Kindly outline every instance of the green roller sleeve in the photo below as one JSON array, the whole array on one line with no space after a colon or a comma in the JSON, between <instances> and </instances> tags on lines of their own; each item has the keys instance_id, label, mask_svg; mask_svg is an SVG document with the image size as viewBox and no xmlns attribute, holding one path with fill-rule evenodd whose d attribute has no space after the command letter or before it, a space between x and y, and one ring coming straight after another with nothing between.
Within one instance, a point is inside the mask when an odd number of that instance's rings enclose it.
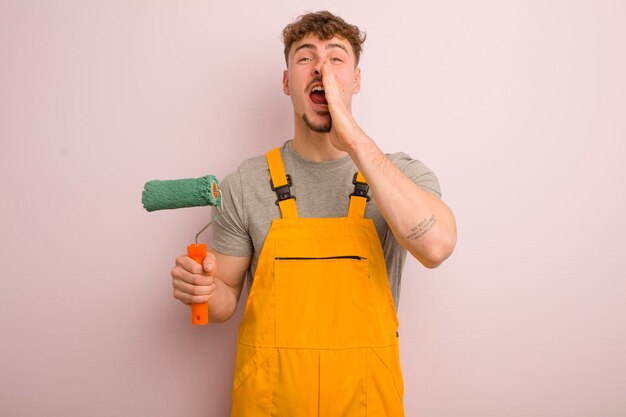
<instances>
[{"instance_id":1,"label":"green roller sleeve","mask_svg":"<svg viewBox=\"0 0 626 417\"><path fill-rule=\"evenodd\" d=\"M149 212L166 209L172 209L212 205L216 207L220 205L220 197L217 178L211 175L207 175L199 178L182 179L174 180L153 180L146 183L142 194L142 203L145 209Z\"/></svg>"}]
</instances>

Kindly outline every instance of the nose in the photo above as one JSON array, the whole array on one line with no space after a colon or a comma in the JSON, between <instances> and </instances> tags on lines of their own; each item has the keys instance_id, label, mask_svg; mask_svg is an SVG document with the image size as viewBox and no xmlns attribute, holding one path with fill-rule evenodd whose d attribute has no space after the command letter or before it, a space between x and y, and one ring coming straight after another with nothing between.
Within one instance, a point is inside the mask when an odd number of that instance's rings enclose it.
<instances>
[{"instance_id":1,"label":"nose","mask_svg":"<svg viewBox=\"0 0 626 417\"><path fill-rule=\"evenodd\" d=\"M313 69L313 73L315 76L319 76L320 75L320 71L317 67Z\"/></svg>"}]
</instances>

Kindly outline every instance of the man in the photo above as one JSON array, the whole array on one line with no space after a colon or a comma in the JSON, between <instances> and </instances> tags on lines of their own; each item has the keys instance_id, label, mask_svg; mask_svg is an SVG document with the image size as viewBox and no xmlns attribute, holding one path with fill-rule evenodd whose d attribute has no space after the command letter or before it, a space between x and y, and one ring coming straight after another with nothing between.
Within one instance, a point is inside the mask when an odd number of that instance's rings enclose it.
<instances>
[{"instance_id":1,"label":"man","mask_svg":"<svg viewBox=\"0 0 626 417\"><path fill-rule=\"evenodd\" d=\"M212 247L202 266L185 256L179 257L172 272L174 296L185 304L209 302L211 322L221 322L233 316L248 270L253 278L239 334L233 393L232 416L403 416L403 389L399 361L396 313L401 271L407 251L429 269L436 267L452 253L456 240L456 224L451 210L440 200L437 178L424 165L402 153L385 155L351 116L352 96L360 91L361 73L358 63L365 36L358 28L327 12L305 14L284 29L286 69L283 76L283 90L293 103L295 129L293 139L262 157L247 160L221 182L224 213L215 226Z\"/></svg>"}]
</instances>

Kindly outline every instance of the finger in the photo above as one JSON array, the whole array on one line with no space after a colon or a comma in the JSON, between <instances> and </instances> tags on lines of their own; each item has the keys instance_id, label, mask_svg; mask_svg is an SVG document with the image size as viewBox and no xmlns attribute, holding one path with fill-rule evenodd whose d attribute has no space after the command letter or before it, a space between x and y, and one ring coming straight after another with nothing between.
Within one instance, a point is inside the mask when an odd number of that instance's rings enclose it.
<instances>
[{"instance_id":1,"label":"finger","mask_svg":"<svg viewBox=\"0 0 626 417\"><path fill-rule=\"evenodd\" d=\"M328 102L329 96L335 97L335 93L337 88L335 77L333 72L328 61L325 61L321 67L322 81L324 88L326 97Z\"/></svg>"},{"instance_id":2,"label":"finger","mask_svg":"<svg viewBox=\"0 0 626 417\"><path fill-rule=\"evenodd\" d=\"M216 286L212 281L210 285L195 285L179 279L174 279L172 282L173 290L173 297L186 304L201 303L207 302L215 290Z\"/></svg>"},{"instance_id":3,"label":"finger","mask_svg":"<svg viewBox=\"0 0 626 417\"><path fill-rule=\"evenodd\" d=\"M196 304L208 302L210 297L207 295L199 295L197 296L186 293L177 289L174 289L174 297L185 304L189 305L192 304Z\"/></svg>"},{"instance_id":4,"label":"finger","mask_svg":"<svg viewBox=\"0 0 626 417\"><path fill-rule=\"evenodd\" d=\"M207 274L213 275L216 273L217 267L216 258L214 254L210 252L208 252L204 260L202 265L204 272L209 273Z\"/></svg>"},{"instance_id":5,"label":"finger","mask_svg":"<svg viewBox=\"0 0 626 417\"><path fill-rule=\"evenodd\" d=\"M203 273L203 269L201 265L193 259L186 255L183 255L176 258L176 265L182 268L186 271L197 274Z\"/></svg>"},{"instance_id":6,"label":"finger","mask_svg":"<svg viewBox=\"0 0 626 417\"><path fill-rule=\"evenodd\" d=\"M177 280L185 282L192 285L200 286L204 286L211 285L214 280L213 275L208 275L201 271L203 273L197 274L191 273L179 266L176 266L171 272L172 280Z\"/></svg>"},{"instance_id":7,"label":"finger","mask_svg":"<svg viewBox=\"0 0 626 417\"><path fill-rule=\"evenodd\" d=\"M172 285L174 289L179 291L190 296L206 296L210 295L214 292L216 287L214 283L207 285L197 285L191 284L181 280L173 280Z\"/></svg>"},{"instance_id":8,"label":"finger","mask_svg":"<svg viewBox=\"0 0 626 417\"><path fill-rule=\"evenodd\" d=\"M173 297L178 300L187 305L191 304L190 298L191 296L190 295L179 290L175 288L174 287L173 293Z\"/></svg>"},{"instance_id":9,"label":"finger","mask_svg":"<svg viewBox=\"0 0 626 417\"><path fill-rule=\"evenodd\" d=\"M325 61L322 65L322 82L324 86L326 100L328 101L329 110L338 109L342 108L343 103L340 92L338 83L332 69L332 65L329 61Z\"/></svg>"}]
</instances>

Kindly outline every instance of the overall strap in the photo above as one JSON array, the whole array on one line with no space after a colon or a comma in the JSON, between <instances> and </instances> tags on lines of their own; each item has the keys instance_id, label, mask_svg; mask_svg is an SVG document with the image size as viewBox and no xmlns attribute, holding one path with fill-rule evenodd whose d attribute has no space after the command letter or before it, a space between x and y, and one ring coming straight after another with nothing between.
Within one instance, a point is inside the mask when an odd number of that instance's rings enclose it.
<instances>
[{"instance_id":1,"label":"overall strap","mask_svg":"<svg viewBox=\"0 0 626 417\"><path fill-rule=\"evenodd\" d=\"M354 192L350 196L350 200L348 212L348 217L353 218L363 218L364 216L366 204L370 199L368 194L369 188L365 179L359 170L354 176L353 183L355 186Z\"/></svg>"},{"instance_id":2,"label":"overall strap","mask_svg":"<svg viewBox=\"0 0 626 417\"><path fill-rule=\"evenodd\" d=\"M291 179L286 173L279 147L267 152L266 156L271 177L271 189L276 192L277 196L276 204L279 206L281 213L282 219L293 218L298 218L297 207L295 201L295 197L290 193Z\"/></svg>"}]
</instances>

